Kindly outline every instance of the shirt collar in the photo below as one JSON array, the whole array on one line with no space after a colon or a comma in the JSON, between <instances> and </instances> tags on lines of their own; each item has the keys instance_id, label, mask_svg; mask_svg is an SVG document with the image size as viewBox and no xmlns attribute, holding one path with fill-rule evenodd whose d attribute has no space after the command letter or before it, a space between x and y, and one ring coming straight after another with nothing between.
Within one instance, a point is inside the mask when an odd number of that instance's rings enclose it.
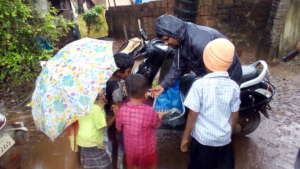
<instances>
[{"instance_id":1,"label":"shirt collar","mask_svg":"<svg viewBox=\"0 0 300 169\"><path fill-rule=\"evenodd\" d=\"M223 77L228 78L229 76L228 72L212 72L207 74L202 78L208 78L219 77Z\"/></svg>"}]
</instances>

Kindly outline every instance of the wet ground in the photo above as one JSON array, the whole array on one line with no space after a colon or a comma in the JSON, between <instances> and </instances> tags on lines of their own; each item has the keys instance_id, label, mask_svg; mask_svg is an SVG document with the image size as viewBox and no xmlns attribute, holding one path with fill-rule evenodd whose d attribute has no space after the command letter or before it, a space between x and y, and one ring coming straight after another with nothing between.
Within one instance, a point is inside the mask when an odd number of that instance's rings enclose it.
<instances>
[{"instance_id":1,"label":"wet ground","mask_svg":"<svg viewBox=\"0 0 300 169\"><path fill-rule=\"evenodd\" d=\"M235 153L236 169L292 169L294 165L296 156L299 148L300 148L300 96L300 75L296 73L299 69L292 69L286 65L278 65L270 68L271 76L271 82L276 86L277 93L271 104L272 111L269 111L270 115L269 119L263 117L260 125L256 131L247 136L234 136L233 139ZM181 169L186 168L187 162L187 155L179 152L179 148L181 132L167 131L161 131L158 133L159 141L160 169Z\"/></svg>"},{"instance_id":2,"label":"wet ground","mask_svg":"<svg viewBox=\"0 0 300 169\"><path fill-rule=\"evenodd\" d=\"M277 94L271 104L272 109L269 120L263 117L260 125L256 131L246 137L238 136L234 136L233 140L234 144L236 165L236 169L292 169L294 164L296 155L300 145L300 84L299 65L295 64L280 64L271 66L270 71L272 75L270 80L275 86L277 90ZM27 142L23 145L19 146L21 155L21 169L80 169L76 154L71 152L68 143L67 137L62 136L54 142L52 142L42 134L35 130L29 108L23 110L21 107L12 109L8 108L9 122L18 121L24 121L26 126L30 129ZM187 167L188 155L184 153L179 152L180 139L182 133L178 131L163 130L159 130L158 134L159 169L183 169ZM25 96L23 99L26 100Z\"/></svg>"}]
</instances>

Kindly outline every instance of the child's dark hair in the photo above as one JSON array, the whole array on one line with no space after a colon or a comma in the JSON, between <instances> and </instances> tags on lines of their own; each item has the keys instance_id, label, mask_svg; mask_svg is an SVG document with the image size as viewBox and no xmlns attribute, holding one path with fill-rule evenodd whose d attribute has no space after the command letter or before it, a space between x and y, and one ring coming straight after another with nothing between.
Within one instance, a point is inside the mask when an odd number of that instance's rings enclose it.
<instances>
[{"instance_id":1,"label":"child's dark hair","mask_svg":"<svg viewBox=\"0 0 300 169\"><path fill-rule=\"evenodd\" d=\"M134 62L134 61L130 55L123 53L118 53L114 55L114 58L116 66L118 67L121 72L127 69L128 68L133 66Z\"/></svg>"},{"instance_id":2,"label":"child's dark hair","mask_svg":"<svg viewBox=\"0 0 300 169\"><path fill-rule=\"evenodd\" d=\"M144 97L146 92L147 92L148 88L149 88L147 79L142 75L140 74L132 74L128 76L125 81L127 93L129 97L139 99Z\"/></svg>"}]
</instances>

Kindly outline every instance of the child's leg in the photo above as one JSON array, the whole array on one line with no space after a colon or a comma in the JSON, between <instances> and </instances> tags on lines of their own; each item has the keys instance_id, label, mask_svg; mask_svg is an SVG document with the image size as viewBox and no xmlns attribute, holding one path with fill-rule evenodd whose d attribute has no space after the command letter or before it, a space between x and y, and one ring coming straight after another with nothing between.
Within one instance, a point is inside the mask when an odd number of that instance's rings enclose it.
<instances>
[{"instance_id":1,"label":"child's leg","mask_svg":"<svg viewBox=\"0 0 300 169\"><path fill-rule=\"evenodd\" d=\"M118 152L117 159L117 163L118 169L124 169L124 152L122 148L121 147L120 142L119 144L118 149L117 154Z\"/></svg>"},{"instance_id":2,"label":"child's leg","mask_svg":"<svg viewBox=\"0 0 300 169\"><path fill-rule=\"evenodd\" d=\"M117 133L118 147L118 149L117 154L118 152L117 159L118 159L117 162L118 169L122 169L126 168L124 166L125 163L123 162L125 161L124 156L124 149L123 134L121 133Z\"/></svg>"},{"instance_id":3,"label":"child's leg","mask_svg":"<svg viewBox=\"0 0 300 169\"><path fill-rule=\"evenodd\" d=\"M157 153L155 152L152 154L150 154L146 156L144 156L139 160L141 161L139 167L140 165L140 169L157 169Z\"/></svg>"},{"instance_id":4,"label":"child's leg","mask_svg":"<svg viewBox=\"0 0 300 169\"><path fill-rule=\"evenodd\" d=\"M103 145L104 143L104 148L112 161L112 144L108 136L108 130L106 129L104 136Z\"/></svg>"},{"instance_id":5,"label":"child's leg","mask_svg":"<svg viewBox=\"0 0 300 169\"><path fill-rule=\"evenodd\" d=\"M215 156L217 152L215 148L216 147L211 147L202 145L199 143L193 138L191 139L190 156L190 160L189 164L188 169L215 169L216 165L216 161Z\"/></svg>"},{"instance_id":6,"label":"child's leg","mask_svg":"<svg viewBox=\"0 0 300 169\"><path fill-rule=\"evenodd\" d=\"M216 169L234 169L234 155L232 143L229 144L222 147L219 147L219 151L217 156L218 160L218 168Z\"/></svg>"},{"instance_id":7,"label":"child's leg","mask_svg":"<svg viewBox=\"0 0 300 169\"><path fill-rule=\"evenodd\" d=\"M112 147L112 153L111 151L112 155L111 153L112 163L113 169L117 169L117 159L118 149L118 145L116 136L116 132L115 123L113 123L112 126L111 125L108 129L109 140L110 139Z\"/></svg>"},{"instance_id":8,"label":"child's leg","mask_svg":"<svg viewBox=\"0 0 300 169\"><path fill-rule=\"evenodd\" d=\"M94 158L96 158L98 162L97 161L97 166L99 166L99 169L112 169L112 161L109 155L106 151L107 150L101 149L99 149L97 148L98 153L94 155L98 155Z\"/></svg>"},{"instance_id":9,"label":"child's leg","mask_svg":"<svg viewBox=\"0 0 300 169\"><path fill-rule=\"evenodd\" d=\"M83 152L85 151L81 150L84 148L80 147L79 148L79 152L80 156L79 154L80 158L79 156L80 160L80 164L83 168L84 162L84 156Z\"/></svg>"}]
</instances>

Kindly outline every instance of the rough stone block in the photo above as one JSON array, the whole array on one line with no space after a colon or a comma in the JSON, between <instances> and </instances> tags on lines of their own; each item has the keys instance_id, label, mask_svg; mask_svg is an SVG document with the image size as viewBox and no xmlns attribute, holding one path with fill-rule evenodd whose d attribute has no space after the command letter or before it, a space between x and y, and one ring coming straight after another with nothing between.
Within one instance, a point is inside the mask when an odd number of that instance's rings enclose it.
<instances>
[{"instance_id":1,"label":"rough stone block","mask_svg":"<svg viewBox=\"0 0 300 169\"><path fill-rule=\"evenodd\" d=\"M206 25L210 27L216 27L217 25L216 19L212 17L211 18L207 20Z\"/></svg>"},{"instance_id":2,"label":"rough stone block","mask_svg":"<svg viewBox=\"0 0 300 169\"><path fill-rule=\"evenodd\" d=\"M213 27L217 27L217 18L209 16L201 16L196 18L196 23L201 25Z\"/></svg>"},{"instance_id":3,"label":"rough stone block","mask_svg":"<svg viewBox=\"0 0 300 169\"><path fill-rule=\"evenodd\" d=\"M201 6L198 10L198 15L201 16L209 16L210 14L209 7L207 6Z\"/></svg>"},{"instance_id":4,"label":"rough stone block","mask_svg":"<svg viewBox=\"0 0 300 169\"><path fill-rule=\"evenodd\" d=\"M175 0L169 0L168 2L168 6L172 8L175 7Z\"/></svg>"},{"instance_id":5,"label":"rough stone block","mask_svg":"<svg viewBox=\"0 0 300 169\"><path fill-rule=\"evenodd\" d=\"M214 3L214 0L200 0L198 3L198 5L199 7L204 6L210 6L214 5L215 1Z\"/></svg>"},{"instance_id":6,"label":"rough stone block","mask_svg":"<svg viewBox=\"0 0 300 169\"><path fill-rule=\"evenodd\" d=\"M161 7L167 7L168 5L168 1L167 0L163 0L162 2L161 0Z\"/></svg>"},{"instance_id":7,"label":"rough stone block","mask_svg":"<svg viewBox=\"0 0 300 169\"><path fill-rule=\"evenodd\" d=\"M223 0L223 4L226 5L233 5L234 4L233 0Z\"/></svg>"}]
</instances>

